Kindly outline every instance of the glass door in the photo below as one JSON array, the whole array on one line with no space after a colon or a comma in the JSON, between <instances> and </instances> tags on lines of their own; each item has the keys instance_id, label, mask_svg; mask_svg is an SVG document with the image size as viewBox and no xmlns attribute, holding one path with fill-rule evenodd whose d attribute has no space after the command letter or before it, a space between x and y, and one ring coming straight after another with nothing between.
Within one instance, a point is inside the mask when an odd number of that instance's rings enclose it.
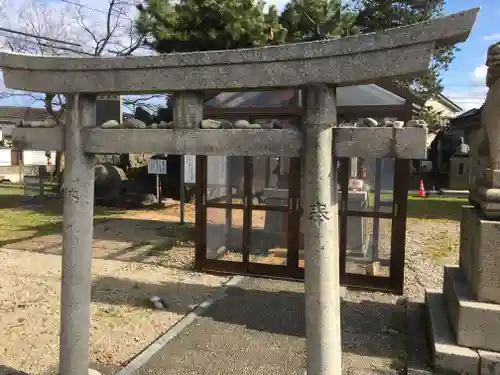
<instances>
[{"instance_id":1,"label":"glass door","mask_svg":"<svg viewBox=\"0 0 500 375\"><path fill-rule=\"evenodd\" d=\"M354 158L341 160L339 181L343 192L340 207L340 250L341 254L340 269L341 284L350 286L389 291L395 293L402 293L404 273L404 257L406 222L406 205L409 179L410 175L409 160L381 159L366 159Z\"/></svg>"},{"instance_id":2,"label":"glass door","mask_svg":"<svg viewBox=\"0 0 500 375\"><path fill-rule=\"evenodd\" d=\"M298 252L299 247L295 237L299 230L299 223L296 219L296 211L298 207L297 200L300 187L298 174L299 159L295 158L275 157L253 157L248 159L248 178L251 183L247 184L248 214L249 229L248 250L249 255L248 272L252 274L268 275L278 277L297 277L299 258Z\"/></svg>"}]
</instances>

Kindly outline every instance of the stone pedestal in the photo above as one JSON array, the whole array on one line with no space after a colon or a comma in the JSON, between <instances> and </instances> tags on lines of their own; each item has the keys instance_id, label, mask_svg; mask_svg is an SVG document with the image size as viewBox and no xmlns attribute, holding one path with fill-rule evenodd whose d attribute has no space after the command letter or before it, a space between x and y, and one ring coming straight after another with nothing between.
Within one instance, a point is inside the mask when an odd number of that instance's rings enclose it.
<instances>
[{"instance_id":1,"label":"stone pedestal","mask_svg":"<svg viewBox=\"0 0 500 375\"><path fill-rule=\"evenodd\" d=\"M490 220L477 208L470 206L463 206L462 211L460 253L459 266L446 266L444 272L443 292L426 291L426 300L431 332L431 346L434 354L433 358L436 368L453 371L463 374L483 375L500 373L500 317L500 269L496 260L500 258L500 222ZM491 368L499 368L491 373ZM483 366L487 361L490 366Z\"/></svg>"},{"instance_id":2,"label":"stone pedestal","mask_svg":"<svg viewBox=\"0 0 500 375\"><path fill-rule=\"evenodd\" d=\"M481 215L480 211L469 206L465 206L462 210L460 254L460 268L475 298L479 301L500 304L500 265L497 260L500 259L500 222L486 219Z\"/></svg>"},{"instance_id":3,"label":"stone pedestal","mask_svg":"<svg viewBox=\"0 0 500 375\"><path fill-rule=\"evenodd\" d=\"M491 219L500 219L500 170L487 168L484 173L484 178L476 182L471 189L469 199L470 203L482 211L484 216Z\"/></svg>"},{"instance_id":4,"label":"stone pedestal","mask_svg":"<svg viewBox=\"0 0 500 375\"><path fill-rule=\"evenodd\" d=\"M346 247L349 256L361 257L365 257L366 255L369 243L366 230L364 218L360 216L348 216L347 220ZM366 207L368 197L368 193L364 191L348 191L348 197L347 210L360 211Z\"/></svg>"}]
</instances>

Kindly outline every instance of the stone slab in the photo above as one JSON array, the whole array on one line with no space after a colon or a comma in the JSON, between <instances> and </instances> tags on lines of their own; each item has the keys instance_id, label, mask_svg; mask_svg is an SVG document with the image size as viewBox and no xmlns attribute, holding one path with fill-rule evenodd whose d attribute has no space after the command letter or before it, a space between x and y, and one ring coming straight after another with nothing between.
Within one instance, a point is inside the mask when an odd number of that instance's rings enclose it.
<instances>
[{"instance_id":1,"label":"stone slab","mask_svg":"<svg viewBox=\"0 0 500 375\"><path fill-rule=\"evenodd\" d=\"M500 221L495 221L484 218L482 211L476 208L466 206L462 209L461 230L460 261L460 265L462 269L475 298L479 301L483 302L500 303L500 270L497 259L500 259Z\"/></svg>"},{"instance_id":2,"label":"stone slab","mask_svg":"<svg viewBox=\"0 0 500 375\"><path fill-rule=\"evenodd\" d=\"M500 353L496 352L492 352L480 350L478 351L480 358L480 375L500 375Z\"/></svg>"},{"instance_id":3,"label":"stone slab","mask_svg":"<svg viewBox=\"0 0 500 375\"><path fill-rule=\"evenodd\" d=\"M64 131L62 127L42 128L22 128L14 127L12 130L12 136L14 147L19 150L26 150L43 151L47 150L56 151L63 151L63 143Z\"/></svg>"},{"instance_id":4,"label":"stone slab","mask_svg":"<svg viewBox=\"0 0 500 375\"><path fill-rule=\"evenodd\" d=\"M109 129L93 128L87 131L85 150L90 153L97 154L122 153L155 153L205 155L226 155L271 156L275 155L293 157L300 156L303 138L301 132L295 129L264 130L258 129L216 129L212 130L200 129ZM423 157L425 150L425 129L415 128L391 129L393 128L377 128L367 133L365 128L343 128L334 128L335 144L335 154L339 157L376 157L419 158ZM63 151L64 127L52 128L14 128L12 134L13 139L19 147L25 149ZM393 144L400 144L399 148L394 148ZM368 141L375 136L376 141ZM340 143L343 139L347 143Z\"/></svg>"},{"instance_id":5,"label":"stone slab","mask_svg":"<svg viewBox=\"0 0 500 375\"><path fill-rule=\"evenodd\" d=\"M269 130L253 129L219 129L215 130L195 129L177 129L173 130L157 129L105 129L93 128L86 134L85 143L85 148L88 153L96 154L117 153L139 153L143 152L167 154L212 155L234 156L238 155L253 156L280 156L295 157L299 156L302 145L302 134L296 129Z\"/></svg>"},{"instance_id":6,"label":"stone slab","mask_svg":"<svg viewBox=\"0 0 500 375\"><path fill-rule=\"evenodd\" d=\"M455 266L445 267L444 276L443 293L447 306L449 319L454 329L457 344L471 348L495 351L500 351L500 305L480 302L475 301L472 293L468 287L467 282L460 268Z\"/></svg>"},{"instance_id":7,"label":"stone slab","mask_svg":"<svg viewBox=\"0 0 500 375\"><path fill-rule=\"evenodd\" d=\"M40 92L63 93L81 92L90 93L123 93L160 91L169 92L192 90L223 90L272 87L294 87L314 83L325 83L349 85L360 82L371 82L381 78L413 76L425 74L435 48L466 41L479 12L477 8L431 21L381 32L323 41L298 43L247 49L184 53L174 53L157 56L117 57L44 57L5 53L0 53L0 63L6 88Z\"/></svg>"},{"instance_id":8,"label":"stone slab","mask_svg":"<svg viewBox=\"0 0 500 375\"><path fill-rule=\"evenodd\" d=\"M478 209L473 206L469 205L464 205L461 209L459 256L459 266L469 283L473 282L472 278L476 277L477 273L473 267L474 265L472 259L473 255L472 250L474 246L473 242L474 238L474 233L478 231L476 227L477 221L475 220L477 217L475 211Z\"/></svg>"},{"instance_id":9,"label":"stone slab","mask_svg":"<svg viewBox=\"0 0 500 375\"><path fill-rule=\"evenodd\" d=\"M440 189L439 193L444 196L447 197L468 197L469 195L469 190L462 190L444 189Z\"/></svg>"},{"instance_id":10,"label":"stone slab","mask_svg":"<svg viewBox=\"0 0 500 375\"><path fill-rule=\"evenodd\" d=\"M430 342L432 362L436 370L451 373L473 375L479 375L479 355L477 351L457 345L453 338L453 332L448 321L444 298L441 292L430 290L426 290L426 304L430 333Z\"/></svg>"},{"instance_id":11,"label":"stone slab","mask_svg":"<svg viewBox=\"0 0 500 375\"><path fill-rule=\"evenodd\" d=\"M407 301L406 307L407 335L411 338L408 342L407 351L407 362L405 375L432 375L433 372L429 365L430 363L430 357L427 333L421 328L427 324L425 320L425 304L419 301L411 299Z\"/></svg>"},{"instance_id":12,"label":"stone slab","mask_svg":"<svg viewBox=\"0 0 500 375\"><path fill-rule=\"evenodd\" d=\"M335 130L334 147L334 152L337 157L358 157L367 159L386 158L401 158L426 159L426 141L427 133L426 129L420 128L370 128L342 127Z\"/></svg>"}]
</instances>

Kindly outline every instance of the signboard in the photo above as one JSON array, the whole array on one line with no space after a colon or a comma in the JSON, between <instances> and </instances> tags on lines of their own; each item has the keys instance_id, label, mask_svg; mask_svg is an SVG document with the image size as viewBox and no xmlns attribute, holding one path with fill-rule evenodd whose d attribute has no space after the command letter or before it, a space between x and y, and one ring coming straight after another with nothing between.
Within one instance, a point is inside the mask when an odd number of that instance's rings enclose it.
<instances>
[{"instance_id":1,"label":"signboard","mask_svg":"<svg viewBox=\"0 0 500 375\"><path fill-rule=\"evenodd\" d=\"M31 197L36 196L43 197L44 195L44 178L40 176L24 176L23 180L24 184L24 194Z\"/></svg>"},{"instance_id":2,"label":"signboard","mask_svg":"<svg viewBox=\"0 0 500 375\"><path fill-rule=\"evenodd\" d=\"M350 177L348 183L348 189L352 191L363 191L364 183L365 182L361 179L355 178Z\"/></svg>"},{"instance_id":3,"label":"signboard","mask_svg":"<svg viewBox=\"0 0 500 375\"><path fill-rule=\"evenodd\" d=\"M185 170L184 178L184 182L186 183L195 184L196 182L196 156L194 155L185 155L184 160L184 172Z\"/></svg>"},{"instance_id":4,"label":"signboard","mask_svg":"<svg viewBox=\"0 0 500 375\"><path fill-rule=\"evenodd\" d=\"M148 174L166 175L167 173L167 161L162 159L149 159L148 162Z\"/></svg>"}]
</instances>

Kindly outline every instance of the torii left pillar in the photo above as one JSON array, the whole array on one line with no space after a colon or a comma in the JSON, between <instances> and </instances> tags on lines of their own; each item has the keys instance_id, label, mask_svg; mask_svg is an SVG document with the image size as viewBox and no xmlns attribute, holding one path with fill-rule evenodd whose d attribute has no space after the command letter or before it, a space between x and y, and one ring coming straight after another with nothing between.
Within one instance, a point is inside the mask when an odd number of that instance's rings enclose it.
<instances>
[{"instance_id":1,"label":"torii left pillar","mask_svg":"<svg viewBox=\"0 0 500 375\"><path fill-rule=\"evenodd\" d=\"M64 178L63 244L62 263L61 310L60 352L59 375L89 375L89 367L90 325L91 319L90 305L92 278L91 264L92 260L94 188L94 165L92 155L85 154L84 147L84 130L95 125L96 117L96 99L94 95L73 94L67 96L67 106L64 142L65 159Z\"/></svg>"},{"instance_id":2,"label":"torii left pillar","mask_svg":"<svg viewBox=\"0 0 500 375\"><path fill-rule=\"evenodd\" d=\"M339 253L337 187L337 176L332 154L333 128L337 123L336 100L336 88L321 84L304 88L305 114L302 126L304 135L304 147L303 151L304 175L302 198L304 202L304 214L308 220L304 231L305 289L307 375L341 375L341 337L340 312Z\"/></svg>"}]
</instances>

